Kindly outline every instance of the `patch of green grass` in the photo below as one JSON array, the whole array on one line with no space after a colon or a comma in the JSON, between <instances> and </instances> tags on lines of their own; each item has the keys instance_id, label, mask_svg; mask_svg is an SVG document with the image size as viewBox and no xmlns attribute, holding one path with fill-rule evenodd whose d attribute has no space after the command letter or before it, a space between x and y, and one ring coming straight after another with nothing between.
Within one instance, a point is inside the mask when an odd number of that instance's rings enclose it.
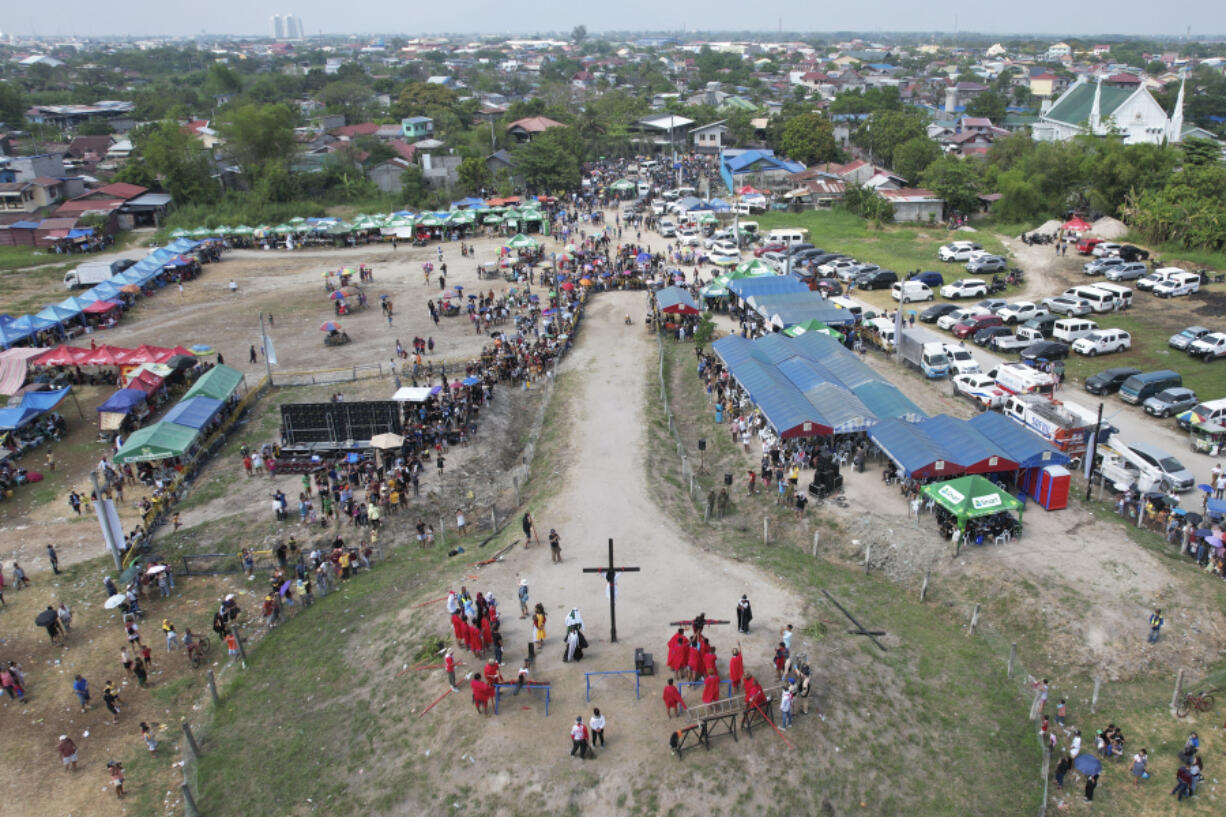
<instances>
[{"instance_id":1,"label":"patch of green grass","mask_svg":"<svg viewBox=\"0 0 1226 817\"><path fill-rule=\"evenodd\" d=\"M1160 259L1164 264L1201 267L1219 271L1226 271L1226 252L1209 250L1185 248L1173 243L1153 244L1146 241L1143 237L1130 232L1123 241L1150 249L1151 257Z\"/></svg>"},{"instance_id":2,"label":"patch of green grass","mask_svg":"<svg viewBox=\"0 0 1226 817\"><path fill-rule=\"evenodd\" d=\"M44 264L53 263L64 258L64 256L39 248L24 246L0 246L0 271L14 270Z\"/></svg>"}]
</instances>

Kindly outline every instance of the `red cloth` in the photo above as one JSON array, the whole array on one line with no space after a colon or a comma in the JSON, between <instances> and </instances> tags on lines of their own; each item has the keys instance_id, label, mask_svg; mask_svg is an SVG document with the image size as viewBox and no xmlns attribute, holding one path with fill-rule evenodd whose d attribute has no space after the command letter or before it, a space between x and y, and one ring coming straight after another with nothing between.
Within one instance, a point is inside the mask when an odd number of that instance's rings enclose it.
<instances>
[{"instance_id":1,"label":"red cloth","mask_svg":"<svg viewBox=\"0 0 1226 817\"><path fill-rule=\"evenodd\" d=\"M702 697L703 703L711 703L719 699L719 680L717 676L708 674L705 679Z\"/></svg>"},{"instance_id":2,"label":"red cloth","mask_svg":"<svg viewBox=\"0 0 1226 817\"><path fill-rule=\"evenodd\" d=\"M718 671L716 666L717 660L716 656L714 652L708 652L703 657L703 665L704 673L708 676L714 676L718 681Z\"/></svg>"},{"instance_id":3,"label":"red cloth","mask_svg":"<svg viewBox=\"0 0 1226 817\"><path fill-rule=\"evenodd\" d=\"M484 676L486 681L491 684L495 684L499 673L498 663L491 659L485 666L484 671Z\"/></svg>"},{"instance_id":4,"label":"red cloth","mask_svg":"<svg viewBox=\"0 0 1226 817\"><path fill-rule=\"evenodd\" d=\"M466 639L468 648L474 652L478 652L482 649L482 645L480 637L480 631L474 626L469 623L466 627Z\"/></svg>"},{"instance_id":5,"label":"red cloth","mask_svg":"<svg viewBox=\"0 0 1226 817\"><path fill-rule=\"evenodd\" d=\"M731 657L729 664L729 677L735 684L739 684L743 678L743 658L741 654L737 653Z\"/></svg>"},{"instance_id":6,"label":"red cloth","mask_svg":"<svg viewBox=\"0 0 1226 817\"><path fill-rule=\"evenodd\" d=\"M470 682L474 704L484 704L489 702L494 696L494 691L493 687L478 678L473 678Z\"/></svg>"},{"instance_id":7,"label":"red cloth","mask_svg":"<svg viewBox=\"0 0 1226 817\"><path fill-rule=\"evenodd\" d=\"M680 691L672 684L664 686L663 697L667 709L672 709L676 708L683 709L687 708L683 700Z\"/></svg>"},{"instance_id":8,"label":"red cloth","mask_svg":"<svg viewBox=\"0 0 1226 817\"><path fill-rule=\"evenodd\" d=\"M483 643L490 644L493 642L492 635L492 631L489 617L487 616L482 620L481 629Z\"/></svg>"},{"instance_id":9,"label":"red cloth","mask_svg":"<svg viewBox=\"0 0 1226 817\"><path fill-rule=\"evenodd\" d=\"M690 669L695 675L701 674L702 666L702 656L701 651L697 648L691 646L687 648L687 662Z\"/></svg>"},{"instance_id":10,"label":"red cloth","mask_svg":"<svg viewBox=\"0 0 1226 817\"><path fill-rule=\"evenodd\" d=\"M676 671L680 669L685 664L684 639L676 635L668 641L668 654L667 665L671 670Z\"/></svg>"},{"instance_id":11,"label":"red cloth","mask_svg":"<svg viewBox=\"0 0 1226 817\"><path fill-rule=\"evenodd\" d=\"M444 668L446 672L453 672L455 669L455 660L453 655L449 654L445 656L444 663Z\"/></svg>"},{"instance_id":12,"label":"red cloth","mask_svg":"<svg viewBox=\"0 0 1226 817\"><path fill-rule=\"evenodd\" d=\"M466 626L461 616L457 613L452 613L451 620L456 641L466 641Z\"/></svg>"}]
</instances>

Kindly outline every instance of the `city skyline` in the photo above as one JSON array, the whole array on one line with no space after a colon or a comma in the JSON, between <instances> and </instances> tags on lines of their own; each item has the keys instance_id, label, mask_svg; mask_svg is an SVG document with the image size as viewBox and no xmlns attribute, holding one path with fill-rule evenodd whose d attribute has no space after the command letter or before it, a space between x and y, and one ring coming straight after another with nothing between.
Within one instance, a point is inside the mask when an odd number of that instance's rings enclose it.
<instances>
[{"instance_id":1,"label":"city skyline","mask_svg":"<svg viewBox=\"0 0 1226 817\"><path fill-rule=\"evenodd\" d=\"M568 31L581 24L594 34L604 31L671 31L823 33L831 32L969 34L1046 37L1183 36L1214 38L1226 34L1226 5L1210 0L1182 0L1168 5L1156 20L1151 3L1123 0L1112 7L1107 31L1103 14L1092 6L1070 6L1051 0L1037 0L1024 6L1006 8L946 7L943 11L898 0L883 0L867 15L859 8L817 8L800 0L780 0L767 16L747 14L745 5L724 0L684 1L665 4L636 0L581 9L564 8L539 0L526 0L513 6L486 0L474 0L461 11L453 6L427 7L408 14L401 5L379 0L363 6L363 15L322 0L296 0L297 9L288 14L268 4L218 0L206 7L172 7L149 0L134 0L101 16L82 0L67 0L61 5L9 15L3 29L18 36L193 36L203 33L245 36L275 36L275 17L296 19L304 37L326 34L430 34L517 35ZM309 17L312 28L301 25Z\"/></svg>"}]
</instances>

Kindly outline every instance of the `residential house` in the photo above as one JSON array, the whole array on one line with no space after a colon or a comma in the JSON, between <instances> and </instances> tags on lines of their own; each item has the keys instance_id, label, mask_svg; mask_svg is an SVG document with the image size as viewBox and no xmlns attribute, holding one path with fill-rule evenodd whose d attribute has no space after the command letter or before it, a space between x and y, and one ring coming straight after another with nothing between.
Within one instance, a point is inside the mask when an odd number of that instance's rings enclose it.
<instances>
[{"instance_id":1,"label":"residential house","mask_svg":"<svg viewBox=\"0 0 1226 817\"><path fill-rule=\"evenodd\" d=\"M1045 98L1049 98L1063 91L1068 86L1068 80L1048 71L1043 71L1033 74L1029 78L1029 87L1031 95Z\"/></svg>"},{"instance_id":2,"label":"residential house","mask_svg":"<svg viewBox=\"0 0 1226 817\"><path fill-rule=\"evenodd\" d=\"M1053 103L1044 106L1039 121L1031 130L1036 141L1066 141L1078 135L1087 133L1099 136L1113 134L1121 136L1126 144L1150 143L1161 145L1172 131L1172 120L1144 86L1129 87L1107 86L1100 81L1092 84L1084 81L1072 86ZM1176 114L1180 126L1173 131L1178 134L1182 128L1182 88Z\"/></svg>"},{"instance_id":3,"label":"residential house","mask_svg":"<svg viewBox=\"0 0 1226 817\"><path fill-rule=\"evenodd\" d=\"M13 156L8 158L7 167L15 173L14 181L30 181L39 177L61 177L66 175L64 163L64 155L61 151L27 156Z\"/></svg>"},{"instance_id":4,"label":"residential house","mask_svg":"<svg viewBox=\"0 0 1226 817\"><path fill-rule=\"evenodd\" d=\"M65 154L65 159L71 161L75 164L97 164L105 157L112 143L112 137L108 135L96 135L92 136L77 136L71 141Z\"/></svg>"},{"instance_id":5,"label":"residential house","mask_svg":"<svg viewBox=\"0 0 1226 817\"><path fill-rule=\"evenodd\" d=\"M1070 45L1063 42L1059 42L1050 46L1042 58L1046 62L1059 62L1071 58L1072 54L1072 49Z\"/></svg>"},{"instance_id":6,"label":"residential house","mask_svg":"<svg viewBox=\"0 0 1226 817\"><path fill-rule=\"evenodd\" d=\"M680 150L684 151L689 141L689 131L695 120L670 114L648 117L635 121L630 125L629 130L638 136L633 140L639 144L643 153Z\"/></svg>"},{"instance_id":7,"label":"residential house","mask_svg":"<svg viewBox=\"0 0 1226 817\"><path fill-rule=\"evenodd\" d=\"M928 190L920 188L900 188L898 189L879 189L876 194L893 204L895 222L914 222L930 223L943 219L944 201Z\"/></svg>"},{"instance_id":8,"label":"residential house","mask_svg":"<svg viewBox=\"0 0 1226 817\"><path fill-rule=\"evenodd\" d=\"M740 149L725 149L720 158L720 174L728 190L733 191L748 185L758 189L775 189L786 190L792 187L793 177L806 169L803 164L785 158L776 156L771 149Z\"/></svg>"},{"instance_id":9,"label":"residential house","mask_svg":"<svg viewBox=\"0 0 1226 817\"><path fill-rule=\"evenodd\" d=\"M720 120L709 124L693 128L690 133L695 152L703 154L718 154L729 142L728 136L729 130L726 124L726 120Z\"/></svg>"},{"instance_id":10,"label":"residential house","mask_svg":"<svg viewBox=\"0 0 1226 817\"><path fill-rule=\"evenodd\" d=\"M0 184L0 212L16 212L27 213L34 212L37 208L34 199L34 191L35 187L32 182L5 182Z\"/></svg>"},{"instance_id":11,"label":"residential house","mask_svg":"<svg viewBox=\"0 0 1226 817\"><path fill-rule=\"evenodd\" d=\"M506 126L506 131L520 142L531 142L535 136L551 128L566 127L563 123L541 116L523 118L512 122Z\"/></svg>"},{"instance_id":12,"label":"residential house","mask_svg":"<svg viewBox=\"0 0 1226 817\"><path fill-rule=\"evenodd\" d=\"M429 117L418 116L406 118L401 120L401 129L404 139L411 141L416 141L432 136L434 132L434 126L433 119Z\"/></svg>"},{"instance_id":13,"label":"residential house","mask_svg":"<svg viewBox=\"0 0 1226 817\"><path fill-rule=\"evenodd\" d=\"M414 163L399 157L394 157L369 168L366 172L366 176L382 192L390 194L400 193L402 189L402 176L405 170Z\"/></svg>"}]
</instances>

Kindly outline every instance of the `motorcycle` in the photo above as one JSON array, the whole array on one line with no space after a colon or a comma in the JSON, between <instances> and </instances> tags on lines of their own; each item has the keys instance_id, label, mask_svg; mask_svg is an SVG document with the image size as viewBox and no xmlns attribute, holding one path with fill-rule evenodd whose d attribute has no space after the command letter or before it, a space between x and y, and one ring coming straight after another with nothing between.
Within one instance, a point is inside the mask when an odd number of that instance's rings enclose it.
<instances>
[{"instance_id":1,"label":"motorcycle","mask_svg":"<svg viewBox=\"0 0 1226 817\"><path fill-rule=\"evenodd\" d=\"M1007 289L1007 284L1005 278L998 274L993 276L992 280L988 285L987 291L989 295L995 294L1003 292Z\"/></svg>"},{"instance_id":2,"label":"motorcycle","mask_svg":"<svg viewBox=\"0 0 1226 817\"><path fill-rule=\"evenodd\" d=\"M1024 272L1019 268L1011 268L1006 278L1006 282L1010 285L1021 285L1024 281Z\"/></svg>"}]
</instances>

